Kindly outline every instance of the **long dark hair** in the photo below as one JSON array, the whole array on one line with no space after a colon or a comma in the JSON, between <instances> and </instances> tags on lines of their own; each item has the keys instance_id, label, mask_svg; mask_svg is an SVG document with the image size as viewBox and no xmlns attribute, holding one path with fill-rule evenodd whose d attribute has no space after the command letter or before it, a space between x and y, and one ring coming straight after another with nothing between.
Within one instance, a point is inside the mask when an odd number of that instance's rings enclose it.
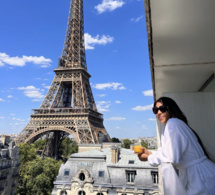
<instances>
[{"instance_id":1,"label":"long dark hair","mask_svg":"<svg viewBox=\"0 0 215 195\"><path fill-rule=\"evenodd\" d=\"M159 102L168 107L167 111L169 112L170 116L170 118L177 118L181 120L189 126L189 127L193 132L197 138L198 141L204 152L207 157L208 157L208 155L199 136L198 135L188 124L187 118L186 117L177 104L174 100L168 97L161 97L154 103L154 107L155 107L157 102Z\"/></svg>"}]
</instances>

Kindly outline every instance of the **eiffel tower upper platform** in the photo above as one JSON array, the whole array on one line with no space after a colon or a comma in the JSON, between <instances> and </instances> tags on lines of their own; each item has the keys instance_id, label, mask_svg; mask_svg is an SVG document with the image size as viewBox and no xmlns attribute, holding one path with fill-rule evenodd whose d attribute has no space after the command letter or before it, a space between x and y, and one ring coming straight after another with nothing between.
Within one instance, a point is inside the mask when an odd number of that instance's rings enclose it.
<instances>
[{"instance_id":1,"label":"eiffel tower upper platform","mask_svg":"<svg viewBox=\"0 0 215 195\"><path fill-rule=\"evenodd\" d=\"M51 85L39 109L33 109L32 112L30 121L18 136L16 140L16 144L24 142L31 143L48 133L52 132L54 136L54 147L57 147L60 139L66 134L72 135L78 143L98 143L111 141L109 136L103 124L103 115L97 111L90 84L88 79L92 76L87 71L86 60L85 56L84 35L83 4L83 0L71 0L70 10L69 15L67 28L63 50L62 54L59 60L58 68L54 69L55 76Z\"/></svg>"}]
</instances>

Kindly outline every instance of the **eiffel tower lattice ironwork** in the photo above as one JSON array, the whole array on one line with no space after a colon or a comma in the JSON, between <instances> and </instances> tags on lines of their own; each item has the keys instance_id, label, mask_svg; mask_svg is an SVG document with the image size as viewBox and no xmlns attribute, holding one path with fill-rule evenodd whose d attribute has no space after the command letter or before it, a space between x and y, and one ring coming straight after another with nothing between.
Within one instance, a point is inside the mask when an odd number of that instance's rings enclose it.
<instances>
[{"instance_id":1,"label":"eiffel tower lattice ironwork","mask_svg":"<svg viewBox=\"0 0 215 195\"><path fill-rule=\"evenodd\" d=\"M71 0L70 10L69 15L63 51L59 61L58 67L54 70L55 76L51 85L39 109L34 109L33 108L30 121L18 136L15 143L22 143L24 142L31 143L48 133L52 132L54 136L55 147L63 135L59 133L64 133L72 135L78 143L100 143L103 141L111 141L109 136L103 124L103 115L97 111L90 84L88 79L92 76L87 71L84 42L84 31L83 8L83 0Z\"/></svg>"}]
</instances>

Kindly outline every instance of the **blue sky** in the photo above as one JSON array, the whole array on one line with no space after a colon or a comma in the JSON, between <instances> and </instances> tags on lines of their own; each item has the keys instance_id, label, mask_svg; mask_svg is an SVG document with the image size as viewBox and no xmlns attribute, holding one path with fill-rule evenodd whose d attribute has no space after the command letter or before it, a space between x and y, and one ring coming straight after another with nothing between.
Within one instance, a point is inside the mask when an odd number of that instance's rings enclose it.
<instances>
[{"instance_id":1,"label":"blue sky","mask_svg":"<svg viewBox=\"0 0 215 195\"><path fill-rule=\"evenodd\" d=\"M153 101L151 78L148 53L147 38L144 11L144 5L142 0L84 0L84 18L86 55L88 71L91 75L90 81L95 101L100 112L104 114L104 124L111 137L128 138L156 136L155 116L152 114L151 109ZM70 3L70 0L40 0L34 1L18 0L11 0L0 2L0 19L1 23L0 40L0 133L19 133L26 126L30 119L31 109L38 109L54 77L54 70L58 65L58 59L61 55L66 29Z\"/></svg>"}]
</instances>

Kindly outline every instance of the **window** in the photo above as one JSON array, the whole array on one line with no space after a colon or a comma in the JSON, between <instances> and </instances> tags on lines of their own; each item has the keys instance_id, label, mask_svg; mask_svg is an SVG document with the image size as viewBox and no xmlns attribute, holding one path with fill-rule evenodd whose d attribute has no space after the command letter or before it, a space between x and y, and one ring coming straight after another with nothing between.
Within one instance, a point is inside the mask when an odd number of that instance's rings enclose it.
<instances>
[{"instance_id":1,"label":"window","mask_svg":"<svg viewBox=\"0 0 215 195\"><path fill-rule=\"evenodd\" d=\"M17 166L17 160L14 161L14 166Z\"/></svg>"},{"instance_id":2,"label":"window","mask_svg":"<svg viewBox=\"0 0 215 195\"><path fill-rule=\"evenodd\" d=\"M2 165L3 168L6 167L6 162L4 161L3 160Z\"/></svg>"},{"instance_id":3,"label":"window","mask_svg":"<svg viewBox=\"0 0 215 195\"><path fill-rule=\"evenodd\" d=\"M159 179L158 178L158 172L151 172L152 178L153 185L154 184L158 184Z\"/></svg>"},{"instance_id":4,"label":"window","mask_svg":"<svg viewBox=\"0 0 215 195\"><path fill-rule=\"evenodd\" d=\"M13 191L12 190L11 195L16 195L16 193L17 192Z\"/></svg>"},{"instance_id":5,"label":"window","mask_svg":"<svg viewBox=\"0 0 215 195\"><path fill-rule=\"evenodd\" d=\"M104 194L100 192L98 193L96 194L98 195L102 195Z\"/></svg>"},{"instance_id":6,"label":"window","mask_svg":"<svg viewBox=\"0 0 215 195\"><path fill-rule=\"evenodd\" d=\"M133 183L135 179L136 171L126 171L126 179L127 183Z\"/></svg>"},{"instance_id":7,"label":"window","mask_svg":"<svg viewBox=\"0 0 215 195\"><path fill-rule=\"evenodd\" d=\"M70 169L65 169L64 171L64 175L68 176L70 172Z\"/></svg>"},{"instance_id":8,"label":"window","mask_svg":"<svg viewBox=\"0 0 215 195\"><path fill-rule=\"evenodd\" d=\"M104 171L99 171L99 177L104 177Z\"/></svg>"},{"instance_id":9,"label":"window","mask_svg":"<svg viewBox=\"0 0 215 195\"><path fill-rule=\"evenodd\" d=\"M86 195L85 191L80 191L79 190L78 195Z\"/></svg>"},{"instance_id":10,"label":"window","mask_svg":"<svg viewBox=\"0 0 215 195\"><path fill-rule=\"evenodd\" d=\"M67 195L67 193L64 189L63 191L61 191L60 195Z\"/></svg>"},{"instance_id":11,"label":"window","mask_svg":"<svg viewBox=\"0 0 215 195\"><path fill-rule=\"evenodd\" d=\"M129 163L130 164L134 164L135 161L133 160L129 160L128 164Z\"/></svg>"},{"instance_id":12,"label":"window","mask_svg":"<svg viewBox=\"0 0 215 195\"><path fill-rule=\"evenodd\" d=\"M80 173L79 178L82 182L83 181L85 180L85 176L84 173Z\"/></svg>"}]
</instances>

